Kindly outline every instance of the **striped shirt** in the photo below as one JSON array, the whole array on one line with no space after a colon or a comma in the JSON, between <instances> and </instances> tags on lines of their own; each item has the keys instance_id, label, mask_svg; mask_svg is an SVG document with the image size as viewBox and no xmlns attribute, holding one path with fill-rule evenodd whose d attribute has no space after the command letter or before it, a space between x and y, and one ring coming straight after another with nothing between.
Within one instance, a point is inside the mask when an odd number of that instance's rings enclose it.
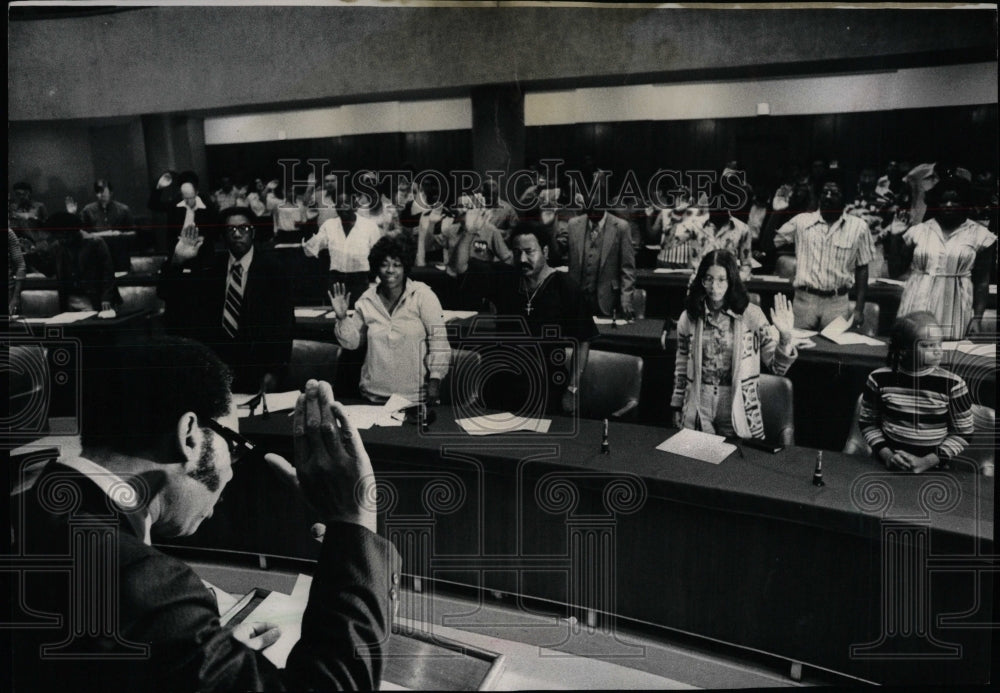
<instances>
[{"instance_id":1,"label":"striped shirt","mask_svg":"<svg viewBox=\"0 0 1000 693\"><path fill-rule=\"evenodd\" d=\"M845 214L831 225L827 224L818 211L797 214L777 230L774 242L776 247L794 244L796 249L796 272L794 286L826 291L833 291L854 286L854 269L870 264L874 256L874 248L869 229L866 223L858 217Z\"/></svg>"},{"instance_id":2,"label":"striped shirt","mask_svg":"<svg viewBox=\"0 0 1000 693\"><path fill-rule=\"evenodd\" d=\"M899 449L921 456L934 452L942 459L954 458L965 449L967 442L963 437L973 433L972 400L965 381L960 377L937 366L916 373L880 368L869 374L863 394L859 422L860 430L876 456L882 447Z\"/></svg>"}]
</instances>

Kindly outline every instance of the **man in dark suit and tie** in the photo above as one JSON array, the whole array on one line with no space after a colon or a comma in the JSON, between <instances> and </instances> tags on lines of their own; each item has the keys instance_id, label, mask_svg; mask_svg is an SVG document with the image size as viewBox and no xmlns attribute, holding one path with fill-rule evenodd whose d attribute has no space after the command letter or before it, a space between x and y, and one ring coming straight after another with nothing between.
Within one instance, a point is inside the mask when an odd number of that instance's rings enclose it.
<instances>
[{"instance_id":1,"label":"man in dark suit and tie","mask_svg":"<svg viewBox=\"0 0 1000 693\"><path fill-rule=\"evenodd\" d=\"M250 209L237 207L222 211L224 241L229 252L215 255L207 266L201 266L201 250L205 240L196 227L189 226L182 230L172 257L162 268L158 293L166 304L165 322L170 331L203 342L212 348L234 372L233 391L246 393L272 390L283 377L291 356L294 313L291 282L286 271L275 258L254 248L255 217Z\"/></svg>"},{"instance_id":2,"label":"man in dark suit and tie","mask_svg":"<svg viewBox=\"0 0 1000 693\"><path fill-rule=\"evenodd\" d=\"M259 652L277 641L281 629L271 624L247 622L234 627L220 626L218 604L211 591L187 564L152 547L151 539L191 535L213 511L240 457L252 454L254 445L240 435L226 367L206 346L175 336L126 344L84 371L80 454L50 462L11 497L13 554L22 560L0 575L17 616L8 623L11 691L50 691L69 687L78 691L233 691L378 689L397 590L399 558L391 543L376 534L375 479L361 438L327 383L308 382L297 403L293 421L295 465L271 453L263 458L305 500L326 529L313 535L323 540L298 640L280 671Z\"/></svg>"},{"instance_id":3,"label":"man in dark suit and tie","mask_svg":"<svg viewBox=\"0 0 1000 693\"><path fill-rule=\"evenodd\" d=\"M595 315L610 316L615 312L624 317L631 314L631 301L635 279L635 261L629 226L627 222L609 213L595 203L587 205L585 214L572 218L568 223L568 253L569 275L576 281L590 305Z\"/></svg>"}]
</instances>

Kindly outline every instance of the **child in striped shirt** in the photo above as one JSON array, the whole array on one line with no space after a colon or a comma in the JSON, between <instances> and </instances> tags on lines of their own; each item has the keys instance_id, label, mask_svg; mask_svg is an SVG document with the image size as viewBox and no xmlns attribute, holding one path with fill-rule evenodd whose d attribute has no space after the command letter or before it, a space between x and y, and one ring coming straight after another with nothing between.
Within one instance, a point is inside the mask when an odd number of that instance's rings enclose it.
<instances>
[{"instance_id":1,"label":"child in striped shirt","mask_svg":"<svg viewBox=\"0 0 1000 693\"><path fill-rule=\"evenodd\" d=\"M963 379L939 366L942 356L942 332L934 315L928 312L917 312L899 318L894 326L888 356L888 367L877 369L869 375L862 398L859 426L875 457L883 462L887 468L919 473L958 456L967 447L966 437L974 432L970 393Z\"/></svg>"}]
</instances>

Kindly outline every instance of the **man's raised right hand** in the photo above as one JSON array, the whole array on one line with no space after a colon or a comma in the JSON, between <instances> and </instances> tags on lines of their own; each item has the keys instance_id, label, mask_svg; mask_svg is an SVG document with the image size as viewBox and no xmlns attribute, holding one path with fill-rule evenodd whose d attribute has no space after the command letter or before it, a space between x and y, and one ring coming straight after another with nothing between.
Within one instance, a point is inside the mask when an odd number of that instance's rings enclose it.
<instances>
[{"instance_id":1,"label":"man's raised right hand","mask_svg":"<svg viewBox=\"0 0 1000 693\"><path fill-rule=\"evenodd\" d=\"M192 225L182 229L173 253L173 259L175 263L181 263L186 262L196 257L205 239L201 236L197 227Z\"/></svg>"},{"instance_id":2,"label":"man's raised right hand","mask_svg":"<svg viewBox=\"0 0 1000 693\"><path fill-rule=\"evenodd\" d=\"M348 522L360 525L376 533L375 480L370 461L357 429L350 421L343 405L335 401L331 386L325 381L309 380L306 384L305 393L299 396L294 413L293 436L297 478L304 497L317 513L323 523Z\"/></svg>"}]
</instances>

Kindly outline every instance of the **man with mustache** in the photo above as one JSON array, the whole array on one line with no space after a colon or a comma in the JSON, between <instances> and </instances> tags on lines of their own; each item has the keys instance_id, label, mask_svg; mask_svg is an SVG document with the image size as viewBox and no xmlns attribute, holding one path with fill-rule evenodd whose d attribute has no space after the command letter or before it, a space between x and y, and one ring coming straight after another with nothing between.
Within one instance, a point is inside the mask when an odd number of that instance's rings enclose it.
<instances>
[{"instance_id":1,"label":"man with mustache","mask_svg":"<svg viewBox=\"0 0 1000 693\"><path fill-rule=\"evenodd\" d=\"M775 247L794 244L796 252L796 271L793 283L795 290L793 305L795 328L821 330L839 316L850 318L853 328L863 325L868 277L868 265L874 257L874 247L867 224L860 218L844 213L845 202L840 183L834 177L828 176L820 191L819 210L798 214L779 228L774 239ZM852 287L856 288L856 303L852 313L849 306L848 294Z\"/></svg>"},{"instance_id":2,"label":"man with mustache","mask_svg":"<svg viewBox=\"0 0 1000 693\"><path fill-rule=\"evenodd\" d=\"M187 564L152 547L151 539L191 535L212 514L241 457L253 455L253 444L240 435L226 367L205 345L179 338L162 338L125 344L89 361L84 374L80 454L47 463L33 481L12 494L12 535L16 556L35 556L43 563L7 586L24 612L45 618L10 630L13 691L57 690L72 680L75 691L189 691L378 689L398 579L398 556L390 543L376 534L375 479L360 437L327 383L310 380L295 406L293 429L295 465L271 453L262 459L302 498L325 527L322 540L299 640L280 671L259 652L274 643L281 631L270 623L246 623L234 628L220 626L218 604L213 594Z\"/></svg>"}]
</instances>

